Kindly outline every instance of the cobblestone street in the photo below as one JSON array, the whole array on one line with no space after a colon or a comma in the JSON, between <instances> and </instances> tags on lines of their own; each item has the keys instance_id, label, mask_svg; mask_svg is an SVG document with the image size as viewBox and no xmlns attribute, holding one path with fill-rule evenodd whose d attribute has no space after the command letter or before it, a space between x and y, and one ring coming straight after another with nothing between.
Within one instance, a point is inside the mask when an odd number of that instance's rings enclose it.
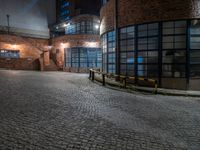
<instances>
[{"instance_id":1,"label":"cobblestone street","mask_svg":"<svg viewBox=\"0 0 200 150\"><path fill-rule=\"evenodd\" d=\"M200 150L200 99L196 98L175 97L137 93L127 93L122 91L118 91L95 84L88 80L88 75L80 74L74 74L59 72L5 71L1 69L0 75L0 150L66 150L141 150L145 149L152 150L183 150Z\"/></svg>"}]
</instances>

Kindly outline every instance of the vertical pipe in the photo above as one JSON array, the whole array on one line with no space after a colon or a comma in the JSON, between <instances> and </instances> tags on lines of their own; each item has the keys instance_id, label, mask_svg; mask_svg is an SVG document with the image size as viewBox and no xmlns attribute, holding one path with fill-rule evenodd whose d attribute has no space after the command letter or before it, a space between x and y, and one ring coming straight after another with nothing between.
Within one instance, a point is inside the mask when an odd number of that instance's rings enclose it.
<instances>
[{"instance_id":1,"label":"vertical pipe","mask_svg":"<svg viewBox=\"0 0 200 150\"><path fill-rule=\"evenodd\" d=\"M186 35L187 33L186 38L186 89L188 90L189 89L190 79L190 32L191 24L191 20L187 20L187 27L186 25L187 30Z\"/></svg>"},{"instance_id":2,"label":"vertical pipe","mask_svg":"<svg viewBox=\"0 0 200 150\"><path fill-rule=\"evenodd\" d=\"M116 56L115 61L116 59L116 66L115 64L116 68L116 74L119 75L120 73L120 56L119 41L119 37L118 22L118 0L115 0L115 14L114 12L115 16L114 14L115 17L114 22L115 20L114 24L115 28L114 26L115 32L115 50L116 50L115 52Z\"/></svg>"},{"instance_id":3,"label":"vertical pipe","mask_svg":"<svg viewBox=\"0 0 200 150\"><path fill-rule=\"evenodd\" d=\"M137 85L138 81L138 25L136 25L135 28L135 48L134 61L134 65L135 71L134 69L135 73L134 71L135 75L135 85Z\"/></svg>"},{"instance_id":4,"label":"vertical pipe","mask_svg":"<svg viewBox=\"0 0 200 150\"><path fill-rule=\"evenodd\" d=\"M5 15L7 16L7 25L8 35L10 32L10 15L9 14Z\"/></svg>"},{"instance_id":5,"label":"vertical pipe","mask_svg":"<svg viewBox=\"0 0 200 150\"><path fill-rule=\"evenodd\" d=\"M159 41L158 55L158 83L160 88L162 85L162 22L160 22L159 25L159 36L158 43Z\"/></svg>"}]
</instances>

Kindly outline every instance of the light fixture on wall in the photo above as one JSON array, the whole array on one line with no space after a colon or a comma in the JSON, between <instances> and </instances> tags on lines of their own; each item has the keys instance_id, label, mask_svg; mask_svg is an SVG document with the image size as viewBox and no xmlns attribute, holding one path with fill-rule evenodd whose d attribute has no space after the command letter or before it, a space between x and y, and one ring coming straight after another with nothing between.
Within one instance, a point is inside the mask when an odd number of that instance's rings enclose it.
<instances>
[{"instance_id":1,"label":"light fixture on wall","mask_svg":"<svg viewBox=\"0 0 200 150\"><path fill-rule=\"evenodd\" d=\"M17 48L17 45L16 44L12 44L12 48L15 49Z\"/></svg>"},{"instance_id":2,"label":"light fixture on wall","mask_svg":"<svg viewBox=\"0 0 200 150\"><path fill-rule=\"evenodd\" d=\"M92 47L92 48L100 46L98 44L98 42L85 42L85 45L88 47Z\"/></svg>"},{"instance_id":3,"label":"light fixture on wall","mask_svg":"<svg viewBox=\"0 0 200 150\"><path fill-rule=\"evenodd\" d=\"M95 29L99 29L99 25L95 25Z\"/></svg>"}]
</instances>

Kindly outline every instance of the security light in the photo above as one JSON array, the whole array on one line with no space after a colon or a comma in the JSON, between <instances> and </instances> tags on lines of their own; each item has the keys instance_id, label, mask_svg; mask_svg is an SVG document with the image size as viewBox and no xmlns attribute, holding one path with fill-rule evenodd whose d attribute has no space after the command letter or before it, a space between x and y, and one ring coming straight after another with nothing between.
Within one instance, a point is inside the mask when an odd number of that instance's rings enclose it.
<instances>
[{"instance_id":1,"label":"security light","mask_svg":"<svg viewBox=\"0 0 200 150\"><path fill-rule=\"evenodd\" d=\"M95 25L95 28L98 29L99 29L99 25Z\"/></svg>"}]
</instances>

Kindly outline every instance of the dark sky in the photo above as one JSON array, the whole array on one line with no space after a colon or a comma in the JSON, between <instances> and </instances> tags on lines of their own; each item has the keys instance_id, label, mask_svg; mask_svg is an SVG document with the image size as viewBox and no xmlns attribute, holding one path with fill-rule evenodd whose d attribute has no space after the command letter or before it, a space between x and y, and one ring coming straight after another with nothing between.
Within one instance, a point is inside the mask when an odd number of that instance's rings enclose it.
<instances>
[{"instance_id":1,"label":"dark sky","mask_svg":"<svg viewBox=\"0 0 200 150\"><path fill-rule=\"evenodd\" d=\"M88 13L99 14L100 9L101 5L101 0L77 0L77 8L83 8L84 9L84 13Z\"/></svg>"}]
</instances>

